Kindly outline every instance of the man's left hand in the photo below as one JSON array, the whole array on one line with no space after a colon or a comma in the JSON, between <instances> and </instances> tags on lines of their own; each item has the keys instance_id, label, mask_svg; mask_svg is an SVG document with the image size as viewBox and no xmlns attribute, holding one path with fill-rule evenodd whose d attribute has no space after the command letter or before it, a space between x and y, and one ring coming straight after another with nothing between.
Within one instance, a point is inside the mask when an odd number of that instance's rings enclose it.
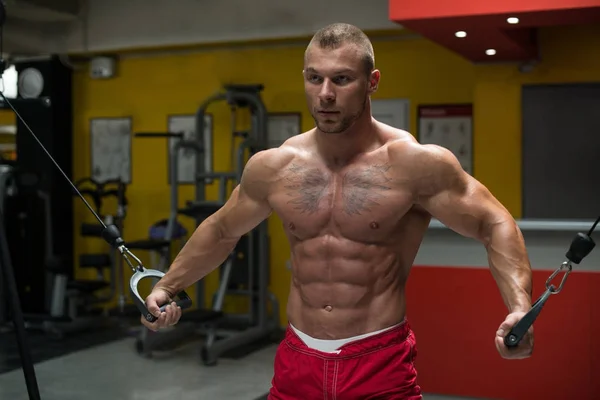
<instances>
[{"instance_id":1,"label":"man's left hand","mask_svg":"<svg viewBox=\"0 0 600 400\"><path fill-rule=\"evenodd\" d=\"M532 355L534 342L533 327L532 325L517 346L512 348L507 347L504 343L504 338L517 323L520 320L525 316L526 312L513 312L507 316L500 326L496 333L495 341L496 347L501 356L506 359L522 359L530 357Z\"/></svg>"}]
</instances>

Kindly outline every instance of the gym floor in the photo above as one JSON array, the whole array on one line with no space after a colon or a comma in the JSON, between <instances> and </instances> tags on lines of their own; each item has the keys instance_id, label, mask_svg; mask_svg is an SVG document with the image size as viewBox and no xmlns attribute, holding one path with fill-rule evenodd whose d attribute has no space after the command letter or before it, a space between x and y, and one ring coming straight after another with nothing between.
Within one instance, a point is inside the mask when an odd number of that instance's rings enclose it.
<instances>
[{"instance_id":1,"label":"gym floor","mask_svg":"<svg viewBox=\"0 0 600 400\"><path fill-rule=\"evenodd\" d=\"M151 360L136 354L134 335L127 329L120 328L81 334L61 340L53 339L33 333L29 333L38 383L42 400L161 400L165 399L178 400L218 399L223 400L265 400L270 386L277 343L267 343L249 353L232 355L221 358L216 366L208 367L200 363L199 356L200 341L186 343L176 349L153 354ZM2 332L0 336L0 399L27 400L28 396L17 350L16 341L13 332ZM427 400L450 400L459 398L433 395L424 395Z\"/></svg>"}]
</instances>

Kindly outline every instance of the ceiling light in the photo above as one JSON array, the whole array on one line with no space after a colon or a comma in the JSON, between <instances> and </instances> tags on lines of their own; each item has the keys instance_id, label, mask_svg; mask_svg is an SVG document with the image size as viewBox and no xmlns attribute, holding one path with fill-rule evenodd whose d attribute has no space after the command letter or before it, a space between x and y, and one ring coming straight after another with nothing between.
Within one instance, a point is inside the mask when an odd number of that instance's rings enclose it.
<instances>
[{"instance_id":1,"label":"ceiling light","mask_svg":"<svg viewBox=\"0 0 600 400\"><path fill-rule=\"evenodd\" d=\"M463 38L467 36L467 33L464 31L457 31L455 34L455 36L459 38Z\"/></svg>"},{"instance_id":2,"label":"ceiling light","mask_svg":"<svg viewBox=\"0 0 600 400\"><path fill-rule=\"evenodd\" d=\"M496 50L494 49L487 49L485 53L489 56L495 55L496 54Z\"/></svg>"},{"instance_id":3,"label":"ceiling light","mask_svg":"<svg viewBox=\"0 0 600 400\"><path fill-rule=\"evenodd\" d=\"M511 17L507 19L507 22L510 24L518 24L519 22L519 18L515 17Z\"/></svg>"}]
</instances>

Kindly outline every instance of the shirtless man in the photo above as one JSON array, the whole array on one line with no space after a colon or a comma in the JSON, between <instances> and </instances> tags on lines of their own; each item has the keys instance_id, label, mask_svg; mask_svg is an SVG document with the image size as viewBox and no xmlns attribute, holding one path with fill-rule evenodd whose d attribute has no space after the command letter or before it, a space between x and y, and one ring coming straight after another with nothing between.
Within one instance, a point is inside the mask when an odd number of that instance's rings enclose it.
<instances>
[{"instance_id":1,"label":"shirtless man","mask_svg":"<svg viewBox=\"0 0 600 400\"><path fill-rule=\"evenodd\" d=\"M415 368L416 342L405 316L405 285L419 247L432 216L462 235L480 241L488 252L490 269L509 312L495 335L495 345L503 358L522 358L531 355L534 334L530 331L516 349L507 349L502 339L531 306L532 275L521 232L509 213L484 186L465 172L451 152L437 146L420 144L408 133L376 121L371 115L370 100L380 81L380 72L374 68L373 48L367 36L357 28L346 24L333 24L317 32L306 49L303 74L308 107L316 123L316 128L288 140L280 147L259 152L248 161L241 182L223 207L199 226L174 261L169 271L155 287L146 300L149 311L160 318L154 323L141 320L151 330L175 324L182 311L172 304L161 314L158 306L172 301L174 294L188 287L221 265L241 237L275 212L282 219L291 248L292 277L287 310L289 326L276 354L270 399L422 399Z\"/></svg>"}]
</instances>

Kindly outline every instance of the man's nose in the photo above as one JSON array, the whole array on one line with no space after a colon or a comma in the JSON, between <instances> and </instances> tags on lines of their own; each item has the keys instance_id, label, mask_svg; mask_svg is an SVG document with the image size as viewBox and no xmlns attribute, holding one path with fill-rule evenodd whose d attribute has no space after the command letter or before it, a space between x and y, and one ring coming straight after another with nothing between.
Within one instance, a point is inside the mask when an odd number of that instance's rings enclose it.
<instances>
[{"instance_id":1,"label":"man's nose","mask_svg":"<svg viewBox=\"0 0 600 400\"><path fill-rule=\"evenodd\" d=\"M319 94L319 99L323 102L329 103L335 100L335 93L332 86L333 86L330 81L326 80L325 80L321 86L321 88Z\"/></svg>"}]
</instances>

